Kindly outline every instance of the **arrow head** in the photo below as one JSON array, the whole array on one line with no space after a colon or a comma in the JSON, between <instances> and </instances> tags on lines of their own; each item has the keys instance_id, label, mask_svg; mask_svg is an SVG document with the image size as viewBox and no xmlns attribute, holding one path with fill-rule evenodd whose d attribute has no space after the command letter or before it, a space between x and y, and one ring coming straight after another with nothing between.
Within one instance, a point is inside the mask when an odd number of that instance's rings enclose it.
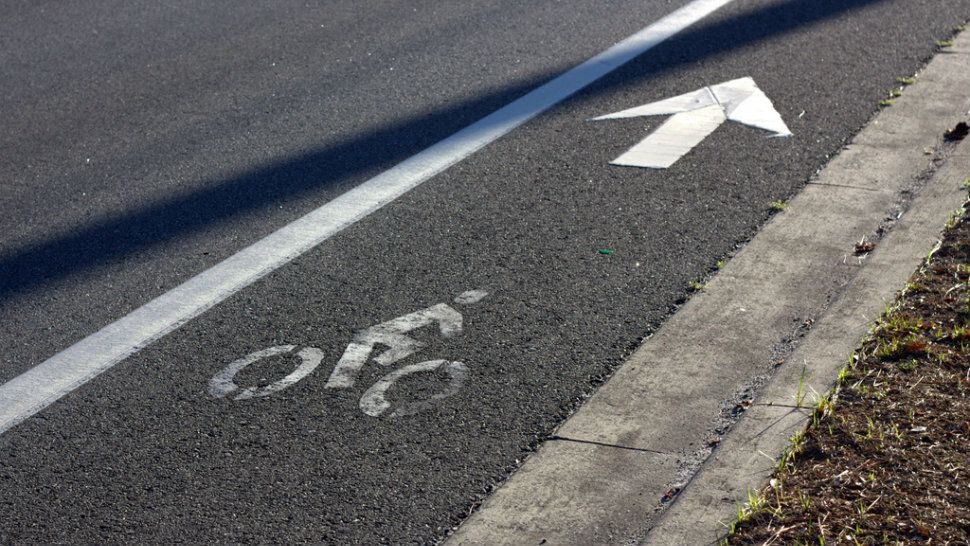
<instances>
[{"instance_id":1,"label":"arrow head","mask_svg":"<svg viewBox=\"0 0 970 546\"><path fill-rule=\"evenodd\" d=\"M616 165L663 169L669 167L701 142L727 119L750 126L774 132L773 136L784 137L793 135L771 102L750 76L710 86L678 96L595 118L594 121L603 120L674 114L671 118L651 134L612 162Z\"/></svg>"},{"instance_id":2,"label":"arrow head","mask_svg":"<svg viewBox=\"0 0 970 546\"><path fill-rule=\"evenodd\" d=\"M768 98L758 87L752 78L745 77L710 86L674 97L602 116L593 118L593 121L685 113L715 105L719 105L723 109L728 120L774 132L776 136L791 136L792 134Z\"/></svg>"},{"instance_id":3,"label":"arrow head","mask_svg":"<svg viewBox=\"0 0 970 546\"><path fill-rule=\"evenodd\" d=\"M724 107L727 119L750 126L774 132L776 137L782 137L793 136L790 131L768 97L757 86L752 78L747 77L712 86L710 90L720 104Z\"/></svg>"},{"instance_id":4,"label":"arrow head","mask_svg":"<svg viewBox=\"0 0 970 546\"><path fill-rule=\"evenodd\" d=\"M593 118L593 121L598 121L612 119L620 119L637 117L683 113L718 104L708 87L699 90L656 102L632 108L611 114Z\"/></svg>"}]
</instances>

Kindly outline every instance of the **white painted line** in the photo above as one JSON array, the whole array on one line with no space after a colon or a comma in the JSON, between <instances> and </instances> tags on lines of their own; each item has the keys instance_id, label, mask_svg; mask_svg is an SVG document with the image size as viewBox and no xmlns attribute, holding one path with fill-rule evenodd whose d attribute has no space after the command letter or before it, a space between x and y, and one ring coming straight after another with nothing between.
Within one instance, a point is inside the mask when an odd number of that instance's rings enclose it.
<instances>
[{"instance_id":1,"label":"white painted line","mask_svg":"<svg viewBox=\"0 0 970 546\"><path fill-rule=\"evenodd\" d=\"M723 123L728 120L774 132L776 137L792 136L791 132L769 99L757 86L752 78L745 77L700 89L696 91L596 118L592 121L675 114L654 132L612 162L615 165L662 169L668 168L701 142Z\"/></svg>"},{"instance_id":2,"label":"white painted line","mask_svg":"<svg viewBox=\"0 0 970 546\"><path fill-rule=\"evenodd\" d=\"M603 76L668 39L733 0L694 0L628 38L489 115L351 190L293 222L50 358L0 387L0 435L116 364L274 270L387 204L408 191L582 89Z\"/></svg>"}]
</instances>

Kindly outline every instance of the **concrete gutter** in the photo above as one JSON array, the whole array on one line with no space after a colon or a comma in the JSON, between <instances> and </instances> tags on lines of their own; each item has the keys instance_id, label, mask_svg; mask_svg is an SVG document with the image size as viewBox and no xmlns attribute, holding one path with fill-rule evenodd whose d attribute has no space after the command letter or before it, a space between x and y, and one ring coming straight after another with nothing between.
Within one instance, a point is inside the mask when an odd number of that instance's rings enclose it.
<instances>
[{"instance_id":1,"label":"concrete gutter","mask_svg":"<svg viewBox=\"0 0 970 546\"><path fill-rule=\"evenodd\" d=\"M708 284L648 339L600 390L447 540L446 544L625 544L700 544L716 542L735 512L735 501L763 485L794 431L805 427L807 411L792 408L801 380L807 382L802 392L826 392L834 383L837 372L875 319L933 246L950 212L960 207L967 193L959 183L970 174L970 139L957 146L942 143L943 130L966 118L970 109L970 35L964 34L933 60L894 105L884 110L790 202L790 209L774 217ZM856 257L853 249L863 236L878 245L867 257Z\"/></svg>"}]
</instances>

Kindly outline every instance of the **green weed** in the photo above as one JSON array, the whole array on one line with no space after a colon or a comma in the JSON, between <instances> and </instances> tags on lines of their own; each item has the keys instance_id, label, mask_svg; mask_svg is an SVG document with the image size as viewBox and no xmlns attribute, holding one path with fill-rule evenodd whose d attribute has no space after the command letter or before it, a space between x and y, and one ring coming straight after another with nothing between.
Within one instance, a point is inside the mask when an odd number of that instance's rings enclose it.
<instances>
[{"instance_id":1,"label":"green weed","mask_svg":"<svg viewBox=\"0 0 970 546\"><path fill-rule=\"evenodd\" d=\"M774 211L779 212L786 211L790 209L790 205L783 201L779 200L775 200L769 204L769 208Z\"/></svg>"}]
</instances>

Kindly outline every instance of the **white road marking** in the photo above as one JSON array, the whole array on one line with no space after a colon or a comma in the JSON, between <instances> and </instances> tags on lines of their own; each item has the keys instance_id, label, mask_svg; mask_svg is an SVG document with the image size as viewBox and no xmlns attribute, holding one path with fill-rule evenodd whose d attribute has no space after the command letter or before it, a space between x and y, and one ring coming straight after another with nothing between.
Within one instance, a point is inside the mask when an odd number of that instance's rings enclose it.
<instances>
[{"instance_id":1,"label":"white road marking","mask_svg":"<svg viewBox=\"0 0 970 546\"><path fill-rule=\"evenodd\" d=\"M351 190L293 222L50 358L0 387L0 435L14 426L128 357L239 291L483 147L504 135L624 64L644 53L734 0L693 0L658 21L502 108Z\"/></svg>"},{"instance_id":2,"label":"white road marking","mask_svg":"<svg viewBox=\"0 0 970 546\"><path fill-rule=\"evenodd\" d=\"M455 297L453 301L458 304L465 305L469 305L477 303L487 296L487 292L480 290L469 290Z\"/></svg>"},{"instance_id":3,"label":"white road marking","mask_svg":"<svg viewBox=\"0 0 970 546\"><path fill-rule=\"evenodd\" d=\"M262 359L291 352L296 347L293 345L281 345L255 352L232 363L213 377L209 382L208 391L212 396L219 398L225 397L239 389L234 380L235 376L246 367ZM297 353L302 362L295 370L283 378L271 384L261 388L249 387L233 398L237 400L243 400L258 397L267 396L285 389L299 381L312 372L322 361L323 353L319 348L308 347Z\"/></svg>"},{"instance_id":4,"label":"white road marking","mask_svg":"<svg viewBox=\"0 0 970 546\"><path fill-rule=\"evenodd\" d=\"M372 359L383 367L408 357L424 347L425 343L403 334L421 327L438 322L441 334L445 337L452 337L462 332L462 315L446 304L438 304L427 308L360 331L346 349L326 384L328 389L353 387L361 369L367 361L371 353L378 344L389 348Z\"/></svg>"},{"instance_id":5,"label":"white road marking","mask_svg":"<svg viewBox=\"0 0 970 546\"><path fill-rule=\"evenodd\" d=\"M774 132L776 137L786 137L792 134L770 100L757 86L753 79L745 77L705 88L671 98L596 118L594 120L603 120L674 114L671 118L655 131L612 162L615 165L663 169L669 167L691 150L727 120L733 121Z\"/></svg>"},{"instance_id":6,"label":"white road marking","mask_svg":"<svg viewBox=\"0 0 970 546\"><path fill-rule=\"evenodd\" d=\"M436 324L442 336L449 339L463 332L463 316L447 304L440 303L359 331L350 343L332 372L325 387L329 389L346 389L354 386L362 368L370 358L376 346L381 345L388 348L373 357L373 361L385 367L404 359L424 348L426 344L405 334L419 328ZM433 371L443 367L449 373L451 381L446 389L425 400L407 403L393 413L391 417L411 415L430 408L435 402L456 394L466 381L468 370L464 363L435 360L404 366L387 374L367 390L360 400L359 407L366 414L377 418L391 406L386 400L386 392L400 378L416 373ZM208 393L215 398L224 398L240 389L234 380L240 371L260 360L292 352L296 345L280 345L254 352L232 363L218 372L209 380ZM243 400L270 395L290 387L314 371L322 360L323 351L315 347L307 347L298 353L303 362L286 377L262 388L248 387L233 399ZM455 301L464 304L478 303L489 294L483 290L469 290L456 297Z\"/></svg>"},{"instance_id":7,"label":"white road marking","mask_svg":"<svg viewBox=\"0 0 970 546\"><path fill-rule=\"evenodd\" d=\"M458 392L466 380L468 372L467 368L462 362L448 362L444 360L434 360L405 366L387 374L366 391L360 400L359 405L361 411L372 417L379 417L391 406L386 397L387 390L397 381L403 377L416 373L434 371L446 364L445 369L449 373L451 381L444 391L434 394L427 400L408 403L392 413L390 417L399 417L414 414L429 408L437 401L451 396Z\"/></svg>"},{"instance_id":8,"label":"white road marking","mask_svg":"<svg viewBox=\"0 0 970 546\"><path fill-rule=\"evenodd\" d=\"M677 161L717 129L726 119L724 111L719 105L713 105L673 116L654 132L646 138L612 161L612 165L651 168L667 168Z\"/></svg>"}]
</instances>

